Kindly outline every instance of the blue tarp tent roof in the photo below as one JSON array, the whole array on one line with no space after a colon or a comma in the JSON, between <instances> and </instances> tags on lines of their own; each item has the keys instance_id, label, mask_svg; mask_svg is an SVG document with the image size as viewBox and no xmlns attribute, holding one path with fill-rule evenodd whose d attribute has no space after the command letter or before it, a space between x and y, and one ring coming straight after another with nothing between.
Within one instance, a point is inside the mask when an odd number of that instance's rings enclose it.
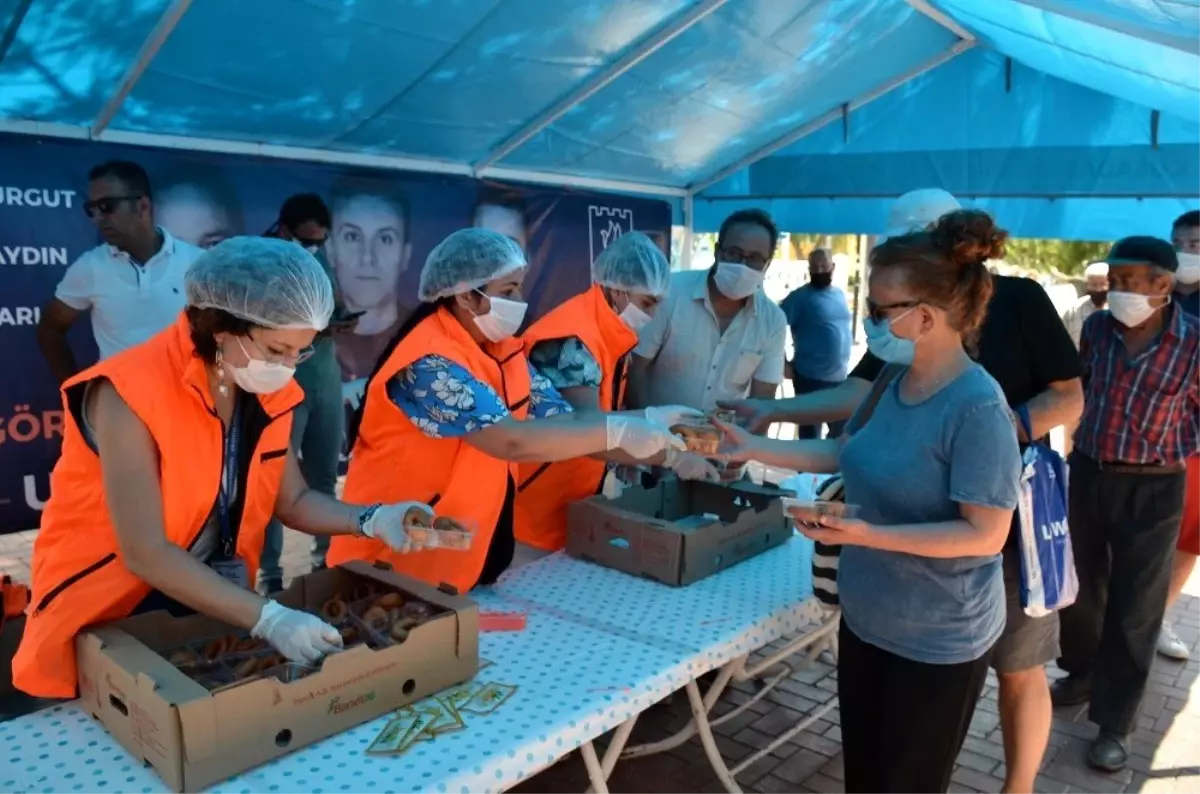
<instances>
[{"instance_id":1,"label":"blue tarp tent roof","mask_svg":"<svg viewBox=\"0 0 1200 794\"><path fill-rule=\"evenodd\" d=\"M943 186L998 212L1017 235L1103 238L1136 231L1161 232L1171 216L1196 205L1200 178L1200 0L356 0L0 0L0 131L326 160L653 193L674 200L700 231L714 228L731 209L744 203L768 206L786 228L831 232L878 232L891 197L915 187Z\"/></svg>"}]
</instances>

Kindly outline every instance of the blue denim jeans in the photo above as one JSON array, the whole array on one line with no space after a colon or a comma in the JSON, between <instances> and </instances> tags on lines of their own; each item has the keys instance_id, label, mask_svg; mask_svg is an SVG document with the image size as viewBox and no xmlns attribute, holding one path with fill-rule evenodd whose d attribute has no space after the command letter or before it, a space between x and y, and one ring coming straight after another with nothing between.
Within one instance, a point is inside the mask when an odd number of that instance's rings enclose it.
<instances>
[{"instance_id":1,"label":"blue denim jeans","mask_svg":"<svg viewBox=\"0 0 1200 794\"><path fill-rule=\"evenodd\" d=\"M303 364L297 374L297 380L305 391L305 401L295 409L290 444L298 457L301 471L308 486L314 490L333 495L336 487L340 452L342 448L344 418L340 372L331 342L321 340L313 357ZM283 542L283 527L275 518L267 526L258 575L258 582L282 579L281 557ZM311 551L313 568L323 567L329 544L328 537L313 537Z\"/></svg>"}]
</instances>

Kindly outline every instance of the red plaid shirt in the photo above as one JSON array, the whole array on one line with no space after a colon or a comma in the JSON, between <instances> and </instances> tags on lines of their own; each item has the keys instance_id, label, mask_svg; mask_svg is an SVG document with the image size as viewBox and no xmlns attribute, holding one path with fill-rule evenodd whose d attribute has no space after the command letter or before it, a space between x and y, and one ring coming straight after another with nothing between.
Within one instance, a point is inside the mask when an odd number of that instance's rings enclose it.
<instances>
[{"instance_id":1,"label":"red plaid shirt","mask_svg":"<svg viewBox=\"0 0 1200 794\"><path fill-rule=\"evenodd\" d=\"M1122 328L1107 310L1095 312L1083 324L1080 343L1085 404L1074 442L1075 449L1097 461L1113 463L1174 465L1197 453L1200 434L1200 322L1171 304L1166 310L1165 326L1159 337L1133 358L1128 357L1123 341Z\"/></svg>"}]
</instances>

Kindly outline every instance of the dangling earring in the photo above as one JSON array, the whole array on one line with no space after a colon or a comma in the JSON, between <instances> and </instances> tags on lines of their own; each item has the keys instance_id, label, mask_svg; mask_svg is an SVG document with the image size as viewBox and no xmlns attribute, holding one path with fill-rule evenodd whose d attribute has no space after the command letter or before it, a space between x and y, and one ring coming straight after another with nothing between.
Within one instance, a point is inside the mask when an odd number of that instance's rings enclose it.
<instances>
[{"instance_id":1,"label":"dangling earring","mask_svg":"<svg viewBox=\"0 0 1200 794\"><path fill-rule=\"evenodd\" d=\"M215 361L217 365L218 385L218 391L222 397L227 397L229 392L228 386L225 382L225 372L223 364L223 354L219 347L216 352Z\"/></svg>"}]
</instances>

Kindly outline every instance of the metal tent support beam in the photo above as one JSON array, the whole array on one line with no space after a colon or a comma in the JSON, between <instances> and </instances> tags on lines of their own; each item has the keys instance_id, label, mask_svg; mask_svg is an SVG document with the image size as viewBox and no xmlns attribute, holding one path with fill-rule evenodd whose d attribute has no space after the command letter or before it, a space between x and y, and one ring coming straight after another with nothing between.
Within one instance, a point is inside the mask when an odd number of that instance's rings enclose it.
<instances>
[{"instance_id":1,"label":"metal tent support beam","mask_svg":"<svg viewBox=\"0 0 1200 794\"><path fill-rule=\"evenodd\" d=\"M680 263L683 270L690 270L691 266L693 242L694 238L694 197L689 194L684 197L682 202L683 226L683 237L680 256Z\"/></svg>"},{"instance_id":2,"label":"metal tent support beam","mask_svg":"<svg viewBox=\"0 0 1200 794\"><path fill-rule=\"evenodd\" d=\"M467 163L399 156L362 154L335 150L275 145L250 142L110 130L94 136L87 127L52 123L0 119L0 132L41 137L99 141L108 143L261 157L414 172L474 176L473 168ZM683 188L627 181L569 175L551 172L508 168L492 168L480 176L484 178L571 188L614 192L668 198L684 198L687 194Z\"/></svg>"},{"instance_id":3,"label":"metal tent support beam","mask_svg":"<svg viewBox=\"0 0 1200 794\"><path fill-rule=\"evenodd\" d=\"M687 186L692 195L698 194L741 170L781 150L833 122L842 118L844 113L854 112L889 92L938 67L974 46L975 39L957 41L952 47L927 61L845 104L834 108L716 172L711 176Z\"/></svg>"},{"instance_id":4,"label":"metal tent support beam","mask_svg":"<svg viewBox=\"0 0 1200 794\"><path fill-rule=\"evenodd\" d=\"M952 18L932 5L928 0L905 0L910 7L953 34L961 40L974 42L975 38L974 34L967 30Z\"/></svg>"},{"instance_id":5,"label":"metal tent support beam","mask_svg":"<svg viewBox=\"0 0 1200 794\"><path fill-rule=\"evenodd\" d=\"M608 67L586 81L553 105L528 122L475 164L476 173L482 172L509 155L577 106L590 98L681 34L724 5L729 0L700 0L702 1L676 16Z\"/></svg>"},{"instance_id":6,"label":"metal tent support beam","mask_svg":"<svg viewBox=\"0 0 1200 794\"><path fill-rule=\"evenodd\" d=\"M173 0L164 12L139 51L134 61L126 71L114 94L105 104L97 115L91 126L91 137L98 136L107 128L125 100L191 4L191 0Z\"/></svg>"},{"instance_id":7,"label":"metal tent support beam","mask_svg":"<svg viewBox=\"0 0 1200 794\"><path fill-rule=\"evenodd\" d=\"M13 14L0 39L0 63L4 60L16 38L19 29L32 3L32 0L19 0L18 4L14 10Z\"/></svg>"}]
</instances>

